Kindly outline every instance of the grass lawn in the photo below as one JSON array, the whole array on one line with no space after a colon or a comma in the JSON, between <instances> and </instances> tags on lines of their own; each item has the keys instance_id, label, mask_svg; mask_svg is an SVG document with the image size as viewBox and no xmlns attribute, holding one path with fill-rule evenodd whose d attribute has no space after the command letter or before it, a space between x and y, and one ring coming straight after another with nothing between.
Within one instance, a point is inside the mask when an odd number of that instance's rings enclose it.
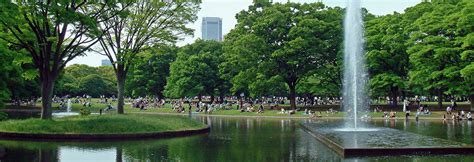
<instances>
[{"instance_id":1,"label":"grass lawn","mask_svg":"<svg viewBox=\"0 0 474 162\"><path fill-rule=\"evenodd\" d=\"M282 114L277 110L265 110L264 113L248 112L241 112L235 109L231 110L220 110L212 112L212 114L206 114L202 112L198 113L194 112L195 109L191 109L193 110L193 114L206 115L213 115L236 116L251 116L274 117L309 117L309 115L305 115L303 111L299 111L292 115L286 114ZM176 114L180 114L187 115L189 112L182 113L178 113L170 108L150 108L145 110L141 110L133 108L126 108L126 113L135 113L139 112L141 114L149 113ZM321 113L318 111L315 113L322 116L322 118L341 118L346 116L346 112L329 113L325 111L321 111ZM420 115L418 119L442 119L445 112L443 111L435 111L428 115ZM382 119L383 112L369 112L368 115L375 119ZM396 116L400 119L405 119L405 113L401 112L397 112ZM410 118L415 118L416 112L410 112Z\"/></svg>"},{"instance_id":2,"label":"grass lawn","mask_svg":"<svg viewBox=\"0 0 474 162\"><path fill-rule=\"evenodd\" d=\"M290 117L309 117L309 115L305 115L303 111L300 111L295 114L291 115L287 114L281 114L279 110L270 110L266 109L265 113L258 114L255 112L241 112L236 109L238 104L234 104L233 110L223 110L215 111L210 115L217 115L240 116L259 116ZM131 108L130 104L125 104L125 113L136 112L145 113L149 112L154 113L178 114L175 110L171 109L172 105L168 103L162 108L147 108L147 110L140 110L136 108ZM440 110L436 110L435 106L438 102L422 102L422 104L426 104L430 105L430 110L432 110L432 114L419 116L420 119L442 119L444 113L445 115L444 109ZM98 113L100 109L105 109L108 104L98 103L99 99L94 98L92 101L92 105L89 109L94 113ZM322 111L321 115L324 117L340 118L345 116L345 112L333 113L326 113L326 111ZM85 108L82 106L84 105L72 103L72 111L79 112L81 108ZM384 114L380 112L375 113L370 111L369 116L376 118L381 118ZM404 118L404 113L400 111L396 113L398 118ZM59 110L59 104L55 103L53 105L53 110ZM115 114L117 110L112 110L104 113ZM468 103L461 102L457 105L464 105L468 106ZM112 106L116 108L118 102L113 102ZM412 112L411 117L414 118L416 112ZM445 102L442 104L452 104L449 102ZM192 111L195 112L195 108L193 107ZM204 115L206 114L201 112L200 114ZM290 106L288 105L279 105L282 106ZM187 105L185 105L186 111L187 109ZM38 107L41 104L37 104ZM187 113L182 113L187 115ZM319 114L319 110L317 113Z\"/></svg>"},{"instance_id":3,"label":"grass lawn","mask_svg":"<svg viewBox=\"0 0 474 162\"><path fill-rule=\"evenodd\" d=\"M63 134L116 134L137 133L158 132L171 131L195 129L205 128L206 125L194 120L185 117L156 115L136 114L130 114L126 115L101 115L81 116L60 118L49 120L34 119L18 120L9 120L0 122L0 132L34 133Z\"/></svg>"}]
</instances>

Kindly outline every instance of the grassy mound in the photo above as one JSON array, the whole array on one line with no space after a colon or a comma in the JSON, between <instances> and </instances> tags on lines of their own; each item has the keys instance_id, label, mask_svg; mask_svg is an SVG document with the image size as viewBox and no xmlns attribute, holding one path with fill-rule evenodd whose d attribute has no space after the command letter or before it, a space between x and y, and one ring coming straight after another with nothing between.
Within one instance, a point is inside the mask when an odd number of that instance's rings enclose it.
<instances>
[{"instance_id":1,"label":"grassy mound","mask_svg":"<svg viewBox=\"0 0 474 162\"><path fill-rule=\"evenodd\" d=\"M185 117L173 116L147 115L142 114L140 115L107 115L97 116L97 115L82 117L79 116L75 117L60 118L51 120L31 119L21 120L11 120L0 122L0 132L32 133L43 134L119 134L142 133L157 132L174 131L196 129L204 128L207 126L203 124Z\"/></svg>"}]
</instances>

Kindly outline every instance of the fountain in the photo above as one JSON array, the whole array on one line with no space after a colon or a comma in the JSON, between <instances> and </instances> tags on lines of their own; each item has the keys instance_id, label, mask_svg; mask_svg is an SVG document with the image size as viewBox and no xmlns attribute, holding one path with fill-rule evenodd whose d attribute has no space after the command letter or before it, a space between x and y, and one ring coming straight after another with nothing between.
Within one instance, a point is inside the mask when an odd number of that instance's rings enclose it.
<instances>
[{"instance_id":1,"label":"fountain","mask_svg":"<svg viewBox=\"0 0 474 162\"><path fill-rule=\"evenodd\" d=\"M67 112L71 112L71 101L69 98L67 101Z\"/></svg>"},{"instance_id":2,"label":"fountain","mask_svg":"<svg viewBox=\"0 0 474 162\"><path fill-rule=\"evenodd\" d=\"M67 108L66 106L66 112L54 112L52 115L55 117L61 117L72 116L79 115L79 113L75 112L71 112L72 106L71 99L68 99L66 104Z\"/></svg>"},{"instance_id":3,"label":"fountain","mask_svg":"<svg viewBox=\"0 0 474 162\"><path fill-rule=\"evenodd\" d=\"M346 16L344 22L344 67L343 90L342 94L343 98L343 108L348 114L343 122L313 122L302 124L304 130L329 147L338 153L343 156L387 155L418 154L468 154L474 152L474 147L461 143L448 140L421 135L389 128L377 127L371 127L365 122L358 121L365 116L364 112L368 112L369 104L369 98L367 94L366 86L368 79L368 74L365 63L364 48L363 50L364 39L363 34L364 30L360 4L361 0L348 0L348 5L346 9ZM390 119L393 123L396 119Z\"/></svg>"},{"instance_id":4,"label":"fountain","mask_svg":"<svg viewBox=\"0 0 474 162\"><path fill-rule=\"evenodd\" d=\"M369 106L367 93L366 90L366 84L368 79L368 75L365 63L363 44L363 22L361 13L360 0L350 0L346 9L346 16L344 22L344 63L343 96L343 109L348 113L345 125L345 129L341 130L352 131L369 131L362 129L366 127L359 124L358 120L361 116L361 112L367 111Z\"/></svg>"}]
</instances>

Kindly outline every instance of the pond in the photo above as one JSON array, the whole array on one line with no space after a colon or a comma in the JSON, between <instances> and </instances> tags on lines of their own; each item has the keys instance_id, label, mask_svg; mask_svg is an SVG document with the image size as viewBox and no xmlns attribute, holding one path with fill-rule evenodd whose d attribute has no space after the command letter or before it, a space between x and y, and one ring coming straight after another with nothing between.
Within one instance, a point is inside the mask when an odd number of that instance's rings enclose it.
<instances>
[{"instance_id":1,"label":"pond","mask_svg":"<svg viewBox=\"0 0 474 162\"><path fill-rule=\"evenodd\" d=\"M426 161L474 161L474 156L466 155L420 156L395 156L343 158L316 140L310 135L301 129L300 124L310 120L296 119L245 118L205 117L193 117L197 120L211 124L211 133L207 134L185 137L151 140L108 142L36 142L0 140L0 162L13 161L17 162L26 161L156 161L249 161L253 162L258 161L405 161L409 160ZM410 132L469 144L473 144L473 127L471 122L464 121L460 122L443 122L435 120L416 121L392 120L387 121L381 120L376 120L369 123L376 126L388 127ZM341 122L337 120L318 120L318 122Z\"/></svg>"}]
</instances>

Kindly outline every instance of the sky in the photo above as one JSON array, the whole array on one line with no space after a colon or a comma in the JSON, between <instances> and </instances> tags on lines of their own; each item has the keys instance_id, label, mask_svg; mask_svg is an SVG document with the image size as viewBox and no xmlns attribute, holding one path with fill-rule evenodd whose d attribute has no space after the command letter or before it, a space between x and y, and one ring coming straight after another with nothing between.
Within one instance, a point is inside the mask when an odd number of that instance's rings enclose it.
<instances>
[{"instance_id":1,"label":"sky","mask_svg":"<svg viewBox=\"0 0 474 162\"><path fill-rule=\"evenodd\" d=\"M248 6L252 4L252 0L203 0L200 6L201 10L197 14L198 18L195 22L187 25L190 28L194 29L194 36L189 36L184 38L178 42L178 46L181 46L192 43L197 39L201 37L201 23L203 17L222 17L222 29L223 35L227 34L236 24L235 14L243 10L248 9ZM421 2L421 0L362 0L362 7L366 8L371 13L377 15L383 15L395 12L403 12L407 8L415 5ZM101 66L101 59L106 59L106 57L95 53L91 53L86 56L76 58L68 63L68 65L77 64L85 64L91 66ZM336 6L345 7L348 0L290 0L291 2L310 3L320 1L329 6L334 7ZM273 0L273 2L286 2L289 0Z\"/></svg>"}]
</instances>

